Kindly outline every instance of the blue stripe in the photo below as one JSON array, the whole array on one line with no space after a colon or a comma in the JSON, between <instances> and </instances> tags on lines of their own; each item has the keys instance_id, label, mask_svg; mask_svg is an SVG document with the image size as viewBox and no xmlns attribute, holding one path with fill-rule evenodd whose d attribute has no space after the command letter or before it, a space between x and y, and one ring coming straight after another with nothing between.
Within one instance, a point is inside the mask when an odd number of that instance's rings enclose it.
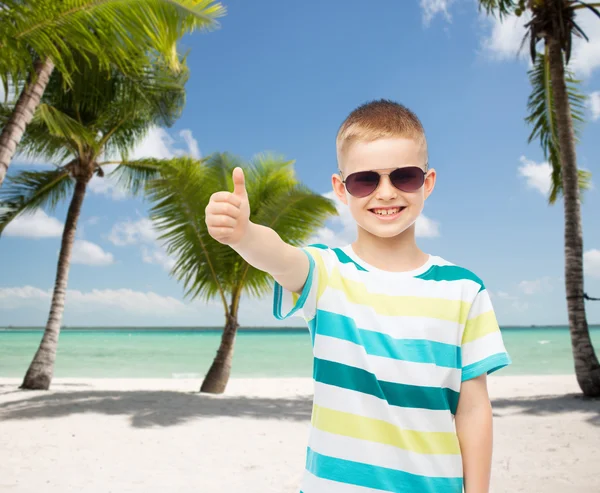
<instances>
[{"instance_id":1,"label":"blue stripe","mask_svg":"<svg viewBox=\"0 0 600 493\"><path fill-rule=\"evenodd\" d=\"M507 353L503 352L504 353L498 353L472 364L465 366L462 371L462 376L461 380L464 381L475 378L485 373L489 374L511 364L511 360Z\"/></svg>"},{"instance_id":2,"label":"blue stripe","mask_svg":"<svg viewBox=\"0 0 600 493\"><path fill-rule=\"evenodd\" d=\"M378 380L374 374L362 369L339 363L321 359L315 357L313 361L313 379L318 382L374 396L386 401L391 405L408 408L417 408L435 410L450 410L454 415L458 404L459 393L447 388L410 385Z\"/></svg>"},{"instance_id":3,"label":"blue stripe","mask_svg":"<svg viewBox=\"0 0 600 493\"><path fill-rule=\"evenodd\" d=\"M463 477L431 477L412 474L399 470L331 457L317 453L307 447L306 469L317 477L345 484L350 484L395 493L462 493Z\"/></svg>"},{"instance_id":4,"label":"blue stripe","mask_svg":"<svg viewBox=\"0 0 600 493\"><path fill-rule=\"evenodd\" d=\"M300 296L293 308L286 314L282 314L281 309L282 309L283 289L279 283L275 282L274 285L273 308L273 314L277 319L282 320L291 316L299 309L303 308L309 293L312 286L314 270L315 270L315 262L311 255L306 250L301 250L305 253L309 260L309 270L306 281Z\"/></svg>"},{"instance_id":5,"label":"blue stripe","mask_svg":"<svg viewBox=\"0 0 600 493\"><path fill-rule=\"evenodd\" d=\"M415 276L416 278L424 280L443 281L447 281L470 280L475 282L480 285L480 292L485 288L482 280L472 272L465 268L453 265L435 265L427 271L419 276Z\"/></svg>"},{"instance_id":6,"label":"blue stripe","mask_svg":"<svg viewBox=\"0 0 600 493\"><path fill-rule=\"evenodd\" d=\"M363 346L366 352L371 355L386 357L399 360L421 363L430 363L438 366L459 369L461 368L461 351L459 346L423 339L397 339L383 333L357 328L356 324L352 318L322 310L317 310L318 334L348 341Z\"/></svg>"}]
</instances>

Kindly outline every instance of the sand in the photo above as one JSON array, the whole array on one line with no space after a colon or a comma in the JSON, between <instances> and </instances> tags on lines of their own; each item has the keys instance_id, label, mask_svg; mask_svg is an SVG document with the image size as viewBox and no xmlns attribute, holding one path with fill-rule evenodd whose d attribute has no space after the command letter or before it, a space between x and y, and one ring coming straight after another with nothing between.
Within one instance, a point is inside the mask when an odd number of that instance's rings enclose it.
<instances>
[{"instance_id":1,"label":"sand","mask_svg":"<svg viewBox=\"0 0 600 493\"><path fill-rule=\"evenodd\" d=\"M59 493L76 492L105 493L211 493L232 492L255 493L297 493L304 462L312 400L310 379L233 379L222 396L199 395L199 380L119 379L55 379L49 392L17 390L20 380L0 378L0 492L5 493ZM492 492L600 493L600 400L582 399L573 376L491 376L489 382L495 417Z\"/></svg>"}]
</instances>

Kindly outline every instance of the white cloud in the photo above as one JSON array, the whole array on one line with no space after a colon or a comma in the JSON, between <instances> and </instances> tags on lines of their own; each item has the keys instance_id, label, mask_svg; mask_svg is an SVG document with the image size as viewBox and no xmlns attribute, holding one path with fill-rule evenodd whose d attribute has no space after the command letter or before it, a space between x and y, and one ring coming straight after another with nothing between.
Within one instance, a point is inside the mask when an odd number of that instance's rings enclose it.
<instances>
[{"instance_id":1,"label":"white cloud","mask_svg":"<svg viewBox=\"0 0 600 493\"><path fill-rule=\"evenodd\" d=\"M114 225L108 237L109 241L118 246L125 246L141 244L142 260L146 263L159 265L169 272L175 263L175 259L167 254L164 245L157 240L158 234L149 218L141 218L136 221L127 220Z\"/></svg>"},{"instance_id":2,"label":"white cloud","mask_svg":"<svg viewBox=\"0 0 600 493\"><path fill-rule=\"evenodd\" d=\"M541 280L528 281L524 280L519 283L519 288L524 294L531 295L536 293L541 290Z\"/></svg>"},{"instance_id":3,"label":"white cloud","mask_svg":"<svg viewBox=\"0 0 600 493\"><path fill-rule=\"evenodd\" d=\"M153 127L131 152L129 158L133 160L145 158L170 159L177 156L189 155L195 158L200 158L201 155L197 140L193 137L191 129L182 129L177 135L177 139L171 136L165 129L158 127ZM105 172L105 178L94 176L88 186L89 190L93 193L105 195L115 200L122 200L128 196L127 191L118 186L115 180L108 176L116 167L116 165L108 165L103 168Z\"/></svg>"},{"instance_id":4,"label":"white cloud","mask_svg":"<svg viewBox=\"0 0 600 493\"><path fill-rule=\"evenodd\" d=\"M518 169L519 175L525 178L528 187L536 190L547 197L551 188L551 167L548 162L538 163L528 159L524 156L521 156L520 160L522 164Z\"/></svg>"},{"instance_id":5,"label":"white cloud","mask_svg":"<svg viewBox=\"0 0 600 493\"><path fill-rule=\"evenodd\" d=\"M197 140L192 136L192 131L188 129L184 129L179 132L179 134L186 144L187 144L188 152L191 156L197 159L201 158L201 153L198 144Z\"/></svg>"},{"instance_id":6,"label":"white cloud","mask_svg":"<svg viewBox=\"0 0 600 493\"><path fill-rule=\"evenodd\" d=\"M524 25L530 18L527 11L520 17L513 16L505 18L500 22L499 18L490 16L483 18L488 25L488 34L483 37L481 43L483 50L491 59L500 60L506 60L515 59L526 31ZM600 67L600 20L592 13L584 9L577 12L576 21L588 36L590 41L574 36L572 53L569 68L575 72L578 77L588 78L596 68ZM520 54L520 58L529 59L528 39Z\"/></svg>"},{"instance_id":7,"label":"white cloud","mask_svg":"<svg viewBox=\"0 0 600 493\"><path fill-rule=\"evenodd\" d=\"M99 245L83 240L76 240L73 246L71 262L75 264L81 264L93 266L105 266L114 263L114 258L112 254L104 251Z\"/></svg>"},{"instance_id":8,"label":"white cloud","mask_svg":"<svg viewBox=\"0 0 600 493\"><path fill-rule=\"evenodd\" d=\"M331 191L322 195L334 201L339 215L330 219L329 223L331 227L326 226L317 231L315 235L309 241L309 243L321 243L333 247L343 246L353 242L356 238L357 231L357 227L348 207L339 200L333 191ZM439 230L439 223L421 214L416 223L416 237L436 237L440 235Z\"/></svg>"},{"instance_id":9,"label":"white cloud","mask_svg":"<svg viewBox=\"0 0 600 493\"><path fill-rule=\"evenodd\" d=\"M77 290L67 290L66 301L69 310L94 311L105 309L117 309L129 313L140 315L151 313L158 316L165 315L175 315L180 314L182 310L195 310L197 306L187 305L170 296L162 296L150 291L146 292L134 291L130 289L108 289L100 290L96 289L88 292L84 292ZM30 286L22 287L0 288L0 308L4 310L27 306L38 307L40 301L50 301L52 292L48 290L44 290Z\"/></svg>"},{"instance_id":10,"label":"white cloud","mask_svg":"<svg viewBox=\"0 0 600 493\"><path fill-rule=\"evenodd\" d=\"M111 230L108 239L114 244L118 246L132 245L139 243L152 243L156 241L157 235L151 220L147 218L142 218L137 221L128 220L115 224Z\"/></svg>"},{"instance_id":11,"label":"white cloud","mask_svg":"<svg viewBox=\"0 0 600 493\"><path fill-rule=\"evenodd\" d=\"M142 252L142 258L143 262L151 264L156 264L162 266L166 271L170 271L176 263L175 259L171 257L161 248L152 250L145 246L142 246L141 250Z\"/></svg>"},{"instance_id":12,"label":"white cloud","mask_svg":"<svg viewBox=\"0 0 600 493\"><path fill-rule=\"evenodd\" d=\"M547 276L540 279L535 280L531 281L525 280L521 281L518 286L520 291L527 295L532 295L544 291L552 291L552 281L550 277Z\"/></svg>"},{"instance_id":13,"label":"white cloud","mask_svg":"<svg viewBox=\"0 0 600 493\"><path fill-rule=\"evenodd\" d=\"M433 220L421 214L416 222L416 227L415 231L416 237L440 237L439 226L439 222Z\"/></svg>"},{"instance_id":14,"label":"white cloud","mask_svg":"<svg viewBox=\"0 0 600 493\"><path fill-rule=\"evenodd\" d=\"M148 133L142 141L133 150L130 157L132 159L138 159L150 157L161 159L169 159L177 156L188 155L198 158L201 156L197 141L194 138L191 130L187 129L181 130L178 134L178 139L173 138L164 128L154 127Z\"/></svg>"},{"instance_id":15,"label":"white cloud","mask_svg":"<svg viewBox=\"0 0 600 493\"><path fill-rule=\"evenodd\" d=\"M523 38L526 32L524 25L530 20L530 14L526 13L519 17L513 16L506 18L502 21L497 17L485 17L484 22L488 22L491 29L490 34L483 38L481 43L484 51L490 58L497 60L505 60L514 59L518 56L526 59L529 55L528 40L520 53L519 51Z\"/></svg>"},{"instance_id":16,"label":"white cloud","mask_svg":"<svg viewBox=\"0 0 600 493\"><path fill-rule=\"evenodd\" d=\"M585 78L590 76L594 70L600 67L600 19L587 9L583 9L578 11L576 18L576 22L586 34L590 41L586 43L585 39L574 37L572 55L570 63L571 68L579 75Z\"/></svg>"},{"instance_id":17,"label":"white cloud","mask_svg":"<svg viewBox=\"0 0 600 493\"><path fill-rule=\"evenodd\" d=\"M595 121L600 118L600 91L595 91L589 95L588 105L592 113L592 120Z\"/></svg>"},{"instance_id":18,"label":"white cloud","mask_svg":"<svg viewBox=\"0 0 600 493\"><path fill-rule=\"evenodd\" d=\"M586 252L585 251L583 256L584 262L584 271L586 275L593 277L600 278L600 249L593 249Z\"/></svg>"},{"instance_id":19,"label":"white cloud","mask_svg":"<svg viewBox=\"0 0 600 493\"><path fill-rule=\"evenodd\" d=\"M48 216L42 209L38 209L31 214L19 216L6 227L4 234L8 236L38 238L61 237L64 226L58 219Z\"/></svg>"},{"instance_id":20,"label":"white cloud","mask_svg":"<svg viewBox=\"0 0 600 493\"><path fill-rule=\"evenodd\" d=\"M420 5L423 10L423 21L427 26L435 16L439 14L443 15L445 19L449 22L451 21L451 17L449 11L449 7L455 0L420 0Z\"/></svg>"}]
</instances>

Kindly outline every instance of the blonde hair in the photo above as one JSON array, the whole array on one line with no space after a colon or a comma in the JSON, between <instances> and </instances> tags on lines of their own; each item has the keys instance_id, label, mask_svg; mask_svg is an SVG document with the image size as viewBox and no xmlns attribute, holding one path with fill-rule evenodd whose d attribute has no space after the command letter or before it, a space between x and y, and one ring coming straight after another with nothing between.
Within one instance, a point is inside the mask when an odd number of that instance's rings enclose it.
<instances>
[{"instance_id":1,"label":"blonde hair","mask_svg":"<svg viewBox=\"0 0 600 493\"><path fill-rule=\"evenodd\" d=\"M411 110L396 102L384 99L366 103L353 110L340 126L336 139L336 147L338 162L351 145L356 141L369 142L382 138L402 137L415 140L419 144L427 146L424 129L419 119Z\"/></svg>"}]
</instances>

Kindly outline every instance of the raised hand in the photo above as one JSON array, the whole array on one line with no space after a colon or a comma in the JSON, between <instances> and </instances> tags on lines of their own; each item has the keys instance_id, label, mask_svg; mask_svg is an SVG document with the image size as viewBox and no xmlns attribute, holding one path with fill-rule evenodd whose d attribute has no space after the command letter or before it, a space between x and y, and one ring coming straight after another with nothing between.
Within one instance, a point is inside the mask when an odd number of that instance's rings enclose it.
<instances>
[{"instance_id":1,"label":"raised hand","mask_svg":"<svg viewBox=\"0 0 600 493\"><path fill-rule=\"evenodd\" d=\"M233 245L239 242L243 237L247 230L249 224L250 210L247 192L245 186L245 180L243 170L237 166L233 171L233 178L234 188L233 192L222 191L214 193L211 197L205 211L205 221L210 235L216 240L223 244L229 245Z\"/></svg>"}]
</instances>

